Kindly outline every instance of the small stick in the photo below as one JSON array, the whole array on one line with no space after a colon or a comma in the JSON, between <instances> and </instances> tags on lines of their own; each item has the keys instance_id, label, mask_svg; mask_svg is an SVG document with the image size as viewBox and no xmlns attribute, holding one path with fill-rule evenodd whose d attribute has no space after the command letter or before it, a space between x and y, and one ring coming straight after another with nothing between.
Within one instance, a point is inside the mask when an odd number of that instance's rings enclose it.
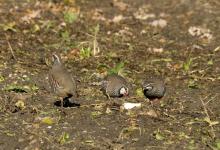
<instances>
[{"instance_id":1,"label":"small stick","mask_svg":"<svg viewBox=\"0 0 220 150\"><path fill-rule=\"evenodd\" d=\"M203 99L200 98L200 100L202 104L204 111L206 115L207 118L208 116L209 120L211 119L209 113L208 114L208 109L206 108L206 104L209 104L207 103L205 104L204 100L208 98L208 96L207 96ZM211 124L210 128L211 126L211 130L213 138L215 138L216 137L213 126ZM208 102L209 102L209 101L208 100Z\"/></svg>"},{"instance_id":2,"label":"small stick","mask_svg":"<svg viewBox=\"0 0 220 150\"><path fill-rule=\"evenodd\" d=\"M8 38L6 34L5 33L6 40L8 45L13 58L13 59L17 60L14 54L14 52L12 48Z\"/></svg>"},{"instance_id":3,"label":"small stick","mask_svg":"<svg viewBox=\"0 0 220 150\"><path fill-rule=\"evenodd\" d=\"M218 96L216 95L213 97L204 104L206 105Z\"/></svg>"}]
</instances>

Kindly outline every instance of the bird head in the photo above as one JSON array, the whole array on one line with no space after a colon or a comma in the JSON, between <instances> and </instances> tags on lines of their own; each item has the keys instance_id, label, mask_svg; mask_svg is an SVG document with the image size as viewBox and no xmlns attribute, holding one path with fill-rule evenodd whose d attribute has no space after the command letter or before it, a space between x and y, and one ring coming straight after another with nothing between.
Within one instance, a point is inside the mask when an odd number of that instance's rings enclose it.
<instances>
[{"instance_id":1,"label":"bird head","mask_svg":"<svg viewBox=\"0 0 220 150\"><path fill-rule=\"evenodd\" d=\"M122 87L122 89L121 87L119 91L120 95L127 96L129 95L129 92L127 87Z\"/></svg>"},{"instance_id":2,"label":"bird head","mask_svg":"<svg viewBox=\"0 0 220 150\"><path fill-rule=\"evenodd\" d=\"M151 83L143 85L143 91L151 91L153 89L153 85Z\"/></svg>"},{"instance_id":3,"label":"bird head","mask_svg":"<svg viewBox=\"0 0 220 150\"><path fill-rule=\"evenodd\" d=\"M54 65L61 64L61 60L59 56L57 54L53 53L52 56L52 61Z\"/></svg>"}]
</instances>

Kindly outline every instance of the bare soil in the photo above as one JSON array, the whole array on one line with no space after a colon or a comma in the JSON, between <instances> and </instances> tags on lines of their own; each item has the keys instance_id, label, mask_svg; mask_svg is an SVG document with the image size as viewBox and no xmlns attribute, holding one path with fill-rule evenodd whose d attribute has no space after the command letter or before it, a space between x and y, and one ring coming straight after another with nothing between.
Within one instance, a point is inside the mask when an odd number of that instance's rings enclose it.
<instances>
[{"instance_id":1,"label":"bare soil","mask_svg":"<svg viewBox=\"0 0 220 150\"><path fill-rule=\"evenodd\" d=\"M216 150L220 149L220 98L219 94L220 88L220 4L219 0L206 1L184 0L75 0L0 0L0 90L0 149L32 150L45 149L64 149L99 150L108 149L117 150L124 149L128 150L169 149L207 149ZM47 74L51 64L51 55L54 51L61 56L64 63L73 76L78 80L78 90L80 107L65 107L63 111L53 103L60 99L50 92L48 85ZM117 71L131 83L132 89L129 97L114 99L115 104L110 104L109 100L104 96L97 84L102 78L118 64L124 64ZM152 106L148 100L140 93L141 82L147 77L156 75L165 78L167 91L160 104ZM141 103L143 107L126 110L120 106L125 102L134 102ZM100 52L94 56L93 52L99 48Z\"/></svg>"}]
</instances>

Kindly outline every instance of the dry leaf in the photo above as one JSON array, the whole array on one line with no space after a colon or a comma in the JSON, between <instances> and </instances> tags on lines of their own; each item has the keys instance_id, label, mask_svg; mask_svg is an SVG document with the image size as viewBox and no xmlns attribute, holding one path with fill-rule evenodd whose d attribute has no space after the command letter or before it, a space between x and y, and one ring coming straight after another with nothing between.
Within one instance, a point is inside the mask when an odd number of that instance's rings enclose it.
<instances>
[{"instance_id":1,"label":"dry leaf","mask_svg":"<svg viewBox=\"0 0 220 150\"><path fill-rule=\"evenodd\" d=\"M128 4L125 3L121 1L115 0L113 0L113 6L118 8L119 10L123 11L127 9L128 8Z\"/></svg>"},{"instance_id":2,"label":"dry leaf","mask_svg":"<svg viewBox=\"0 0 220 150\"><path fill-rule=\"evenodd\" d=\"M21 20L25 22L30 23L30 20L35 18L39 18L40 16L40 14L41 10L29 10L26 15L21 18Z\"/></svg>"}]
</instances>

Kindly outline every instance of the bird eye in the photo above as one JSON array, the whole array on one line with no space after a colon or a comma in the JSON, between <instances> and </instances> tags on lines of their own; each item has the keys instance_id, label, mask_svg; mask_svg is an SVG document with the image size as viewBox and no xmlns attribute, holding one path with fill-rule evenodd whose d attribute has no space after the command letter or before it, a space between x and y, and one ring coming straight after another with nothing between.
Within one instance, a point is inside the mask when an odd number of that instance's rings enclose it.
<instances>
[{"instance_id":1,"label":"bird eye","mask_svg":"<svg viewBox=\"0 0 220 150\"><path fill-rule=\"evenodd\" d=\"M148 91L153 89L153 87L149 85L148 85L144 87L144 90L148 90Z\"/></svg>"}]
</instances>

